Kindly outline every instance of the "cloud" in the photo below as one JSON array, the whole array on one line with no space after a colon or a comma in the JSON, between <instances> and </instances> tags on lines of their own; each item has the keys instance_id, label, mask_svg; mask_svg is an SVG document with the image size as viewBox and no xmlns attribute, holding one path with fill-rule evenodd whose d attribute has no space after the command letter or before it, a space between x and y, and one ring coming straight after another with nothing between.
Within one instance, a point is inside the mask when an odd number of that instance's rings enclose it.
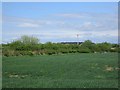
<instances>
[{"instance_id":1,"label":"cloud","mask_svg":"<svg viewBox=\"0 0 120 90\"><path fill-rule=\"evenodd\" d=\"M10 24L14 24L14 26L21 27L27 27L25 28L29 27L27 28L33 27L37 27L41 28L41 27L45 28L49 27L53 26L52 27L65 24L64 21L60 20L51 19L53 20L49 19L38 19L28 18L16 17L12 17L4 16L2 20L3 20L3 24L9 23Z\"/></svg>"},{"instance_id":2,"label":"cloud","mask_svg":"<svg viewBox=\"0 0 120 90\"><path fill-rule=\"evenodd\" d=\"M103 30L107 31L105 30L109 31L111 29L117 29L118 20L118 16L117 13L112 14L108 13L95 13L85 12L83 13L62 13L55 15L58 16L62 21L62 19L66 21L66 23L62 25L60 25L61 27L73 29L84 30L96 30L100 31Z\"/></svg>"},{"instance_id":3,"label":"cloud","mask_svg":"<svg viewBox=\"0 0 120 90\"><path fill-rule=\"evenodd\" d=\"M8 41L11 41L19 38L23 35L26 35L38 37L42 43L45 42L51 41L52 42L70 41L75 41L79 40L77 38L77 34L80 34L79 39L81 41L88 40L88 39L93 41L94 39L94 42L101 41L101 42L105 41L109 42L109 41L113 42L117 42L117 32L110 30L109 32L105 31L97 32L98 31L94 32L90 32L80 31L71 30L68 32L64 30L60 30L59 28L59 30L55 32L54 29L52 32L52 29L49 33L47 30L43 31L38 31L36 30L28 32L29 31L22 30L21 32L11 33L5 33L5 36L3 33L3 41ZM8 37L10 38L7 38L7 40L6 39L6 37Z\"/></svg>"},{"instance_id":4,"label":"cloud","mask_svg":"<svg viewBox=\"0 0 120 90\"><path fill-rule=\"evenodd\" d=\"M112 17L117 17L117 15L118 13L111 14L109 13L94 13L90 12L92 13L88 12L82 12L84 13L79 12L81 13L63 13L55 14L55 16L63 17L70 18L88 18L86 19L91 18L95 18L102 19L100 18L111 19L115 19ZM109 18L110 17L112 18Z\"/></svg>"},{"instance_id":5,"label":"cloud","mask_svg":"<svg viewBox=\"0 0 120 90\"><path fill-rule=\"evenodd\" d=\"M107 40L111 41L112 38L115 43L115 39L118 35L117 20L117 16L112 14L100 14L82 13L62 13L64 14L59 14L57 15L53 18L52 19L48 18L41 19L23 18L10 17L7 19L8 18L2 19L5 21L5 25L7 21L9 25L10 26L14 25L11 27L7 27L5 31L5 29L2 31L6 33L3 34L3 36L7 36L2 39L9 37L9 38L16 37L23 35L33 35L39 37L42 42L50 41L54 41L58 42L64 40L70 41L73 40L73 41L76 40L76 34L80 34L79 38L82 40L90 39L92 40L96 40L96 42L98 38L99 42L101 38L101 41L105 41ZM9 33L9 28L12 30ZM17 26L17 28L13 28L16 26ZM111 39L108 39L109 38Z\"/></svg>"},{"instance_id":6,"label":"cloud","mask_svg":"<svg viewBox=\"0 0 120 90\"><path fill-rule=\"evenodd\" d=\"M26 27L31 28L35 27L35 28L40 26L38 24L28 23L21 23L23 24L19 24L18 27Z\"/></svg>"},{"instance_id":7,"label":"cloud","mask_svg":"<svg viewBox=\"0 0 120 90\"><path fill-rule=\"evenodd\" d=\"M85 16L82 14L69 13L64 13L63 14L59 14L55 15L58 16L70 18L81 18Z\"/></svg>"}]
</instances>

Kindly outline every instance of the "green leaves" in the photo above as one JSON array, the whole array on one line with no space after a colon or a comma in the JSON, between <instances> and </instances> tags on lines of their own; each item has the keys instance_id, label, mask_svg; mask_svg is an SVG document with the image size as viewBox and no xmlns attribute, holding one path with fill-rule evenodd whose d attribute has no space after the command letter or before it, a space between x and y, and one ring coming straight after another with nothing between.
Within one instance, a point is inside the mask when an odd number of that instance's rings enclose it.
<instances>
[{"instance_id":1,"label":"green leaves","mask_svg":"<svg viewBox=\"0 0 120 90\"><path fill-rule=\"evenodd\" d=\"M38 39L36 37L28 36L25 35L23 36L18 40L14 41L11 43L3 45L3 53L1 53L5 56L13 56L28 55L32 56L33 55L43 55L47 54L49 55L58 54L73 53L89 53L104 52L120 52L120 48L117 47L120 45L108 43L107 42L101 43L93 43L92 41L88 40L84 41L83 43L79 45L75 44L66 44L56 43L48 42L44 44L40 44ZM12 55L11 53L12 51Z\"/></svg>"}]
</instances>

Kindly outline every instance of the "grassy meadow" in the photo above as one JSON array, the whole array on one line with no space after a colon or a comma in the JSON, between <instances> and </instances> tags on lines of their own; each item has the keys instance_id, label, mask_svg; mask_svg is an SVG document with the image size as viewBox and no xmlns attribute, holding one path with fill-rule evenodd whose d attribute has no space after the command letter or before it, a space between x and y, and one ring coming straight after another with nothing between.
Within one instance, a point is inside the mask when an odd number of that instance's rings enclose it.
<instances>
[{"instance_id":1,"label":"grassy meadow","mask_svg":"<svg viewBox=\"0 0 120 90\"><path fill-rule=\"evenodd\" d=\"M29 56L25 56L7 57L3 57L2 61L3 67L3 88L117 88L118 86L118 54L116 53L76 53L75 54L71 54L51 55L47 55Z\"/></svg>"}]
</instances>

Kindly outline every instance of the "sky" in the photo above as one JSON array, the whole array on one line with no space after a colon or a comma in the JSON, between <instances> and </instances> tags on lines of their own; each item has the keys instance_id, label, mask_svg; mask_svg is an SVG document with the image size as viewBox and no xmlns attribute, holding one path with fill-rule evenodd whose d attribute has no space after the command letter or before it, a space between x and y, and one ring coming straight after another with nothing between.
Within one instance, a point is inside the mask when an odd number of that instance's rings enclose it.
<instances>
[{"instance_id":1,"label":"sky","mask_svg":"<svg viewBox=\"0 0 120 90\"><path fill-rule=\"evenodd\" d=\"M86 40L90 40L96 43L104 42L117 43L118 43L118 3L116 2L3 2L2 5L2 43L6 43L15 40L19 39L22 35L26 35L33 36L39 38L41 43L49 42L72 42L77 41L82 42ZM77 34L79 35L77 38Z\"/></svg>"}]
</instances>

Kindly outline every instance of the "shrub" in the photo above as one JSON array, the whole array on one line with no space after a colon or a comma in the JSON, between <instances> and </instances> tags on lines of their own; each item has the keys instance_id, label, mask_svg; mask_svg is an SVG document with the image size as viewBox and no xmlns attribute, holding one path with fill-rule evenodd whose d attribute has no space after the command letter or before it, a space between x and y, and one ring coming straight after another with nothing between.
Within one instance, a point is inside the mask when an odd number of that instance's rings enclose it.
<instances>
[{"instance_id":1,"label":"shrub","mask_svg":"<svg viewBox=\"0 0 120 90\"><path fill-rule=\"evenodd\" d=\"M84 48L86 47L79 49L78 52L81 53L90 53L92 51L88 48Z\"/></svg>"},{"instance_id":2,"label":"shrub","mask_svg":"<svg viewBox=\"0 0 120 90\"><path fill-rule=\"evenodd\" d=\"M97 43L99 44L92 43L92 41L88 40L84 42L80 45L72 44L66 44L54 43L48 42L44 44L42 44L38 43L37 38L36 40L29 37L25 36L23 36L25 37L17 41L15 41L11 43L5 44L1 44L3 45L2 50L3 51L2 55L7 56L14 56L27 55L31 56L36 55L42 55L49 54L47 55L58 54L73 53L87 53L102 52L120 52L120 48L117 48L120 46L117 44L111 44L106 42L102 43ZM31 42L31 40L35 41L36 42ZM111 48L115 48L116 49L111 49Z\"/></svg>"}]
</instances>

